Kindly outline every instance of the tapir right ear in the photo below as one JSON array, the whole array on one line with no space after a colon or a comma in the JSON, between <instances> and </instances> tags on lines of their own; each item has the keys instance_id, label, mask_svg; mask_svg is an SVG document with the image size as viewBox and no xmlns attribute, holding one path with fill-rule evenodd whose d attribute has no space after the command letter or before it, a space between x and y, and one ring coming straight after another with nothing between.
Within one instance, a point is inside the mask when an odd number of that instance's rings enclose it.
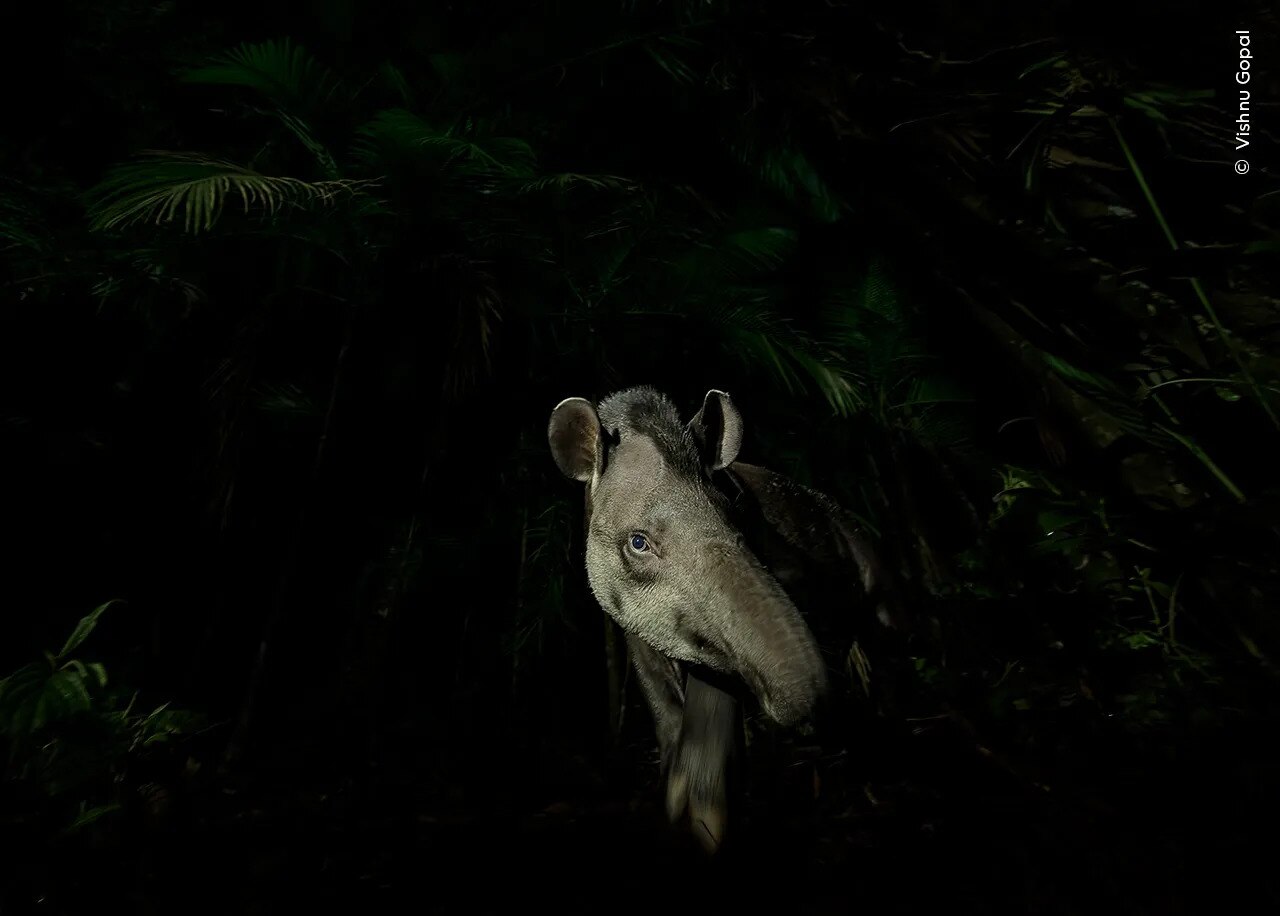
<instances>
[{"instance_id":1,"label":"tapir right ear","mask_svg":"<svg viewBox=\"0 0 1280 916\"><path fill-rule=\"evenodd\" d=\"M594 406L586 399L575 397L564 400L553 410L548 429L548 438L553 456L558 467L569 478L583 482L590 481L603 456L603 431Z\"/></svg>"},{"instance_id":2,"label":"tapir right ear","mask_svg":"<svg viewBox=\"0 0 1280 916\"><path fill-rule=\"evenodd\" d=\"M689 423L689 427L702 455L705 466L710 470L721 470L734 462L741 446L743 435L743 422L740 414L727 393L716 389L711 389L706 395L702 407Z\"/></svg>"}]
</instances>

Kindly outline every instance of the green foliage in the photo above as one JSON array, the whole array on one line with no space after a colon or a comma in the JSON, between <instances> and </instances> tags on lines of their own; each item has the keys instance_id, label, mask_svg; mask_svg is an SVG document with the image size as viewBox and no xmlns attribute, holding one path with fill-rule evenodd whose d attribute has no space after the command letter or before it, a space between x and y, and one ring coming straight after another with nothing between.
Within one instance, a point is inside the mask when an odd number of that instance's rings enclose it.
<instances>
[{"instance_id":1,"label":"green foliage","mask_svg":"<svg viewBox=\"0 0 1280 916\"><path fill-rule=\"evenodd\" d=\"M523 139L488 135L482 124L469 119L444 129L431 126L418 115L403 109L392 109L378 113L373 120L359 128L358 158L377 165L390 156L418 153L440 169L471 177L506 178L529 178L533 175L534 151Z\"/></svg>"},{"instance_id":2,"label":"green foliage","mask_svg":"<svg viewBox=\"0 0 1280 916\"><path fill-rule=\"evenodd\" d=\"M171 708L168 702L148 711L136 710L138 692L119 689L109 691L107 671L103 663L73 657L95 630L103 613L118 601L109 601L99 606L80 620L58 653L44 652L44 659L23 666L0 681L0 737L9 745L7 778L37 786L49 800L79 799L77 812L62 829L73 833L122 808L118 796L129 765L150 748L196 732L204 724L202 715ZM41 812L46 816L68 818L65 805Z\"/></svg>"},{"instance_id":3,"label":"green foliage","mask_svg":"<svg viewBox=\"0 0 1280 916\"><path fill-rule=\"evenodd\" d=\"M554 678L581 669L580 694L599 682L598 612L581 582L580 507L550 470L543 440L547 409L562 397L647 381L690 399L713 384L745 395L752 457L840 495L874 532L917 620L902 711L926 718L951 710L1025 755L1051 759L1065 715L1099 732L1115 724L1153 744L1262 706L1277 651L1276 482L1275 177L1263 170L1210 196L1196 190L1222 159L1220 113L1197 77L1169 86L1114 50L1133 43L1042 39L1051 10L1024 9L1027 43L932 31L943 18L833 3L779 6L693 3L558 6L538 28L516 16L497 30L475 8L414 11L416 27L388 47L323 46L324 37L239 44L180 76L191 104L117 90L112 114L145 144L179 148L116 165L49 135L7 156L0 194L0 259L11 288L69 329L37 368L69 366L64 340L119 334L75 392L95 414L56 422L72 399L49 371L49 398L13 412L14 429L48 429L48 454L120 473L148 452L136 430L168 430L174 404L189 409L170 484L208 511L152 544L218 542L199 572L221 582L249 556L264 560L200 610L247 656L260 644L262 594L280 592L281 620L267 657L307 652L360 669L420 719L439 706L472 715L469 690L510 678L509 703L527 719L573 693ZM66 646L0 681L0 726L21 779L88 785L58 816L86 828L122 804L107 787L141 752L197 727L166 705L142 713L99 664L77 658L92 621ZM463 603L439 598L453 584L466 589Z\"/></svg>"},{"instance_id":4,"label":"green foliage","mask_svg":"<svg viewBox=\"0 0 1280 916\"><path fill-rule=\"evenodd\" d=\"M181 77L185 82L216 86L226 86L250 89L281 109L307 112L330 100L340 85L333 74L313 57L308 50L294 44L287 38L280 42L246 43L216 58L209 65L188 70Z\"/></svg>"},{"instance_id":5,"label":"green foliage","mask_svg":"<svg viewBox=\"0 0 1280 916\"><path fill-rule=\"evenodd\" d=\"M70 656L93 632L101 615L116 601L103 604L81 619L58 654L45 653L45 660L27 665L0 681L0 734L10 738L12 753L16 753L31 736L46 728L90 710L92 701L89 690L100 691L106 687L106 670L100 663L87 664Z\"/></svg>"},{"instance_id":6,"label":"green foliage","mask_svg":"<svg viewBox=\"0 0 1280 916\"><path fill-rule=\"evenodd\" d=\"M91 192L88 207L93 230L119 229L141 222L164 224L180 218L183 229L189 232L209 231L219 219L228 200L238 200L247 215L255 210L269 217L300 209L331 206L341 198L361 193L369 186L369 182L341 180L309 182L294 178L263 175L251 169L198 154L154 151L138 162L118 166Z\"/></svg>"},{"instance_id":7,"label":"green foliage","mask_svg":"<svg viewBox=\"0 0 1280 916\"><path fill-rule=\"evenodd\" d=\"M759 177L765 186L787 202L798 206L807 214L822 222L834 222L840 218L845 207L803 152L793 147L774 147L752 140L737 146L733 151L740 163Z\"/></svg>"}]
</instances>

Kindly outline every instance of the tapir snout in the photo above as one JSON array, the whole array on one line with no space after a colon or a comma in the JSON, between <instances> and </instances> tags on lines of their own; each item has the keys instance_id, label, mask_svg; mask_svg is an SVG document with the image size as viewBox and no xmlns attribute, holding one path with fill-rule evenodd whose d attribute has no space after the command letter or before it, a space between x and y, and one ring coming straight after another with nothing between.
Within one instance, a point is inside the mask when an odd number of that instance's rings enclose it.
<instances>
[{"instance_id":1,"label":"tapir snout","mask_svg":"<svg viewBox=\"0 0 1280 916\"><path fill-rule=\"evenodd\" d=\"M706 663L708 655L723 656L723 661L708 666L740 677L759 701L766 715L783 725L794 725L808 718L826 687L825 667L812 634L795 605L776 580L747 549L739 537L732 544L709 544L703 566L710 586L706 604L717 609L703 618L720 624L716 632L706 635L700 658L689 658L685 661Z\"/></svg>"}]
</instances>

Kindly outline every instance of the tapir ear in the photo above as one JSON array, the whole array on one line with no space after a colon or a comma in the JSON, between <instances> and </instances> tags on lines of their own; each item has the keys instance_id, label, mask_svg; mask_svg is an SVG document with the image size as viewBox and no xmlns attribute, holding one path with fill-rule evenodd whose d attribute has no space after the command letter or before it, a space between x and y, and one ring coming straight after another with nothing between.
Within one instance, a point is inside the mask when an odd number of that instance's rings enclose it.
<instances>
[{"instance_id":1,"label":"tapir ear","mask_svg":"<svg viewBox=\"0 0 1280 916\"><path fill-rule=\"evenodd\" d=\"M731 464L736 458L741 445L743 430L741 415L727 393L712 388L706 395L702 407L689 423L689 428L700 449L704 463L709 470L720 470Z\"/></svg>"},{"instance_id":2,"label":"tapir ear","mask_svg":"<svg viewBox=\"0 0 1280 916\"><path fill-rule=\"evenodd\" d=\"M553 410L548 429L548 438L553 456L558 467L569 478L584 482L591 480L594 472L601 462L603 447L603 434L598 416L593 405L585 399L577 397L564 400Z\"/></svg>"}]
</instances>

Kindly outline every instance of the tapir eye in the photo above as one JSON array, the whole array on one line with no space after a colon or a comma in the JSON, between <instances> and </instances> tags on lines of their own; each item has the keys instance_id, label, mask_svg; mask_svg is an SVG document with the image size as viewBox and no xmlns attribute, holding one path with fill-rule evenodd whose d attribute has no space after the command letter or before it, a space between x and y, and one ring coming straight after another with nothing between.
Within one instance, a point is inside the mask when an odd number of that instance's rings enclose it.
<instances>
[{"instance_id":1,"label":"tapir eye","mask_svg":"<svg viewBox=\"0 0 1280 916\"><path fill-rule=\"evenodd\" d=\"M650 543L645 535L638 533L633 533L629 540L629 544L632 550L638 553L650 550Z\"/></svg>"}]
</instances>

